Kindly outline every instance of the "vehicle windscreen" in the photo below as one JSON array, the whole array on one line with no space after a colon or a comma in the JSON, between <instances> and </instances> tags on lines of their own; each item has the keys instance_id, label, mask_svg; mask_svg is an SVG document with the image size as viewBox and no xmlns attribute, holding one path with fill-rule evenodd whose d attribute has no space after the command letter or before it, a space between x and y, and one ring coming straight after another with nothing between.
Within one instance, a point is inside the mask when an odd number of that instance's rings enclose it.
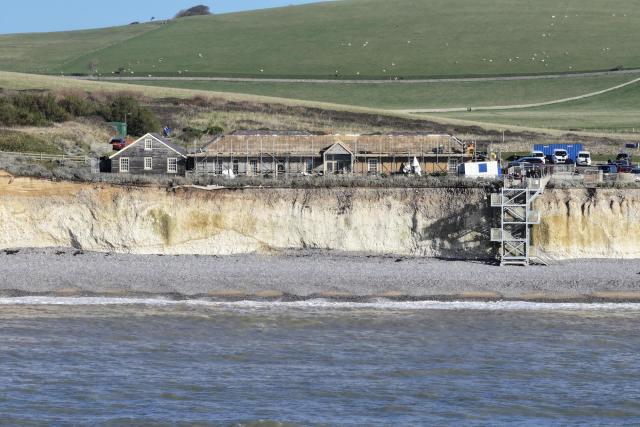
<instances>
[{"instance_id":1,"label":"vehicle windscreen","mask_svg":"<svg viewBox=\"0 0 640 427\"><path fill-rule=\"evenodd\" d=\"M559 150L555 151L555 154L559 156L566 156L567 154L568 153L564 150Z\"/></svg>"},{"instance_id":2,"label":"vehicle windscreen","mask_svg":"<svg viewBox=\"0 0 640 427\"><path fill-rule=\"evenodd\" d=\"M582 153L578 155L581 158L588 158L589 156L588 154Z\"/></svg>"}]
</instances>

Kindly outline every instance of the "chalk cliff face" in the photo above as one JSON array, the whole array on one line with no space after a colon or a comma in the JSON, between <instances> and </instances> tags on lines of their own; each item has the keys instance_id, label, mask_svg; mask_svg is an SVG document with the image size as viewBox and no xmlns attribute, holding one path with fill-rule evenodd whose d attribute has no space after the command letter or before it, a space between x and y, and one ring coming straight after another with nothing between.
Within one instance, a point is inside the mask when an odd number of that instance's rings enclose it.
<instances>
[{"instance_id":1,"label":"chalk cliff face","mask_svg":"<svg viewBox=\"0 0 640 427\"><path fill-rule=\"evenodd\" d=\"M494 256L489 234L491 219L495 213L488 206L487 195L483 189L256 189L207 191L191 189L174 190L52 182L0 176L0 248L33 247L73 247L86 250L152 254L197 254L220 255L288 249L314 248L465 259L485 259ZM543 215L543 224L534 228L534 241L541 254L556 258L599 257L640 257L640 190L549 190L536 202Z\"/></svg>"},{"instance_id":2,"label":"chalk cliff face","mask_svg":"<svg viewBox=\"0 0 640 427\"><path fill-rule=\"evenodd\" d=\"M487 206L486 195L482 189L259 189L206 191L190 189L168 191L164 189L119 187L47 182L19 178L8 184L8 177L0 189L0 247L73 247L95 251L176 254L227 254L268 251L289 248L316 248L458 258L485 258L491 256L488 234L491 211Z\"/></svg>"},{"instance_id":3,"label":"chalk cliff face","mask_svg":"<svg viewBox=\"0 0 640 427\"><path fill-rule=\"evenodd\" d=\"M534 227L533 234L534 243L547 256L560 259L569 258L640 258L640 190L636 189L617 190L613 189L579 189L561 190L548 190L536 203L536 208L540 210L542 215L542 225Z\"/></svg>"}]
</instances>

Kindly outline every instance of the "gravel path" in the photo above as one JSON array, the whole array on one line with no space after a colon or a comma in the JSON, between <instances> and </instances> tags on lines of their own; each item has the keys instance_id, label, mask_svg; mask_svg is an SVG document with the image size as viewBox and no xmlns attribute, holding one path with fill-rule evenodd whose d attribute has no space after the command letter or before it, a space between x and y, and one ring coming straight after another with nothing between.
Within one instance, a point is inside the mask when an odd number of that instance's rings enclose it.
<instances>
[{"instance_id":1,"label":"gravel path","mask_svg":"<svg viewBox=\"0 0 640 427\"><path fill-rule=\"evenodd\" d=\"M157 77L108 77L104 78L88 77L73 77L78 79L91 80L128 81L211 81L246 82L279 83L306 83L329 84L355 84L426 83L489 81L528 80L586 77L591 76L625 74L637 74L640 70L625 70L616 72L600 72L577 74L567 74L497 77L445 79L399 80L335 80L275 79L208 77L169 77L165 78ZM446 113L472 111L514 110L531 108L565 103L597 96L640 82L640 77L630 81L604 89L575 96L534 103L487 106L473 106L438 108L393 109L388 111L406 114Z\"/></svg>"},{"instance_id":2,"label":"gravel path","mask_svg":"<svg viewBox=\"0 0 640 427\"><path fill-rule=\"evenodd\" d=\"M572 78L640 74L640 68L614 71L598 71L578 73L546 74L507 76L463 77L441 78L409 79L396 80L391 78L385 79L316 79L294 78L281 78L233 77L218 77L158 76L137 76L132 77L120 76L105 76L101 77L89 76L71 76L66 78L81 80L110 81L204 81L237 82L280 83L304 83L333 84L399 84L432 83L471 82L502 81L534 80L545 79Z\"/></svg>"},{"instance_id":3,"label":"gravel path","mask_svg":"<svg viewBox=\"0 0 640 427\"><path fill-rule=\"evenodd\" d=\"M433 259L373 256L316 251L290 252L271 256L251 255L220 257L194 256L148 256L81 252L68 249L25 249L18 251L0 251L0 294L76 293L123 294L145 293L241 297L246 296L275 297L285 294L303 297L320 296L347 297L369 296L466 298L471 299L517 299L558 300L606 298L618 300L640 300L640 262L636 260L589 260L567 261L544 267L501 267L479 262L437 260Z\"/></svg>"},{"instance_id":4,"label":"gravel path","mask_svg":"<svg viewBox=\"0 0 640 427\"><path fill-rule=\"evenodd\" d=\"M490 106L462 107L427 109L394 110L394 111L408 114L415 113L433 113L452 112L475 111L508 110L524 109L559 104L593 97L617 90L636 83L640 82L640 78L637 78L630 81L611 87L605 89L584 94L576 96L541 102L525 104L517 104Z\"/></svg>"}]
</instances>

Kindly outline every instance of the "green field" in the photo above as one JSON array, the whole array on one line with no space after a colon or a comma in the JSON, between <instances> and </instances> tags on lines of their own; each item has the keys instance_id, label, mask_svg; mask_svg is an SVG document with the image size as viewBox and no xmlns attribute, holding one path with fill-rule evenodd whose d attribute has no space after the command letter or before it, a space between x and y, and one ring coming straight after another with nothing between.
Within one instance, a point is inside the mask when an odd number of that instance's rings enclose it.
<instances>
[{"instance_id":1,"label":"green field","mask_svg":"<svg viewBox=\"0 0 640 427\"><path fill-rule=\"evenodd\" d=\"M222 92L245 93L257 95L306 100L385 109L413 109L495 106L544 102L576 96L609 88L632 80L635 76L608 76L550 79L465 82L415 83L373 84L289 83L249 82L193 81L125 81L126 83L152 86L171 87Z\"/></svg>"},{"instance_id":2,"label":"green field","mask_svg":"<svg viewBox=\"0 0 640 427\"><path fill-rule=\"evenodd\" d=\"M500 75L605 70L620 66L627 68L640 67L640 45L633 36L640 26L637 0L618 0L611 2L596 0L427 0L344 0L332 2L257 11L173 20L164 25L147 26L143 25L90 31L35 35L0 36L0 69L44 73L88 73L88 63L97 63L99 72L106 75L123 67L128 75L202 75L335 77L371 77L375 78L437 76Z\"/></svg>"},{"instance_id":3,"label":"green field","mask_svg":"<svg viewBox=\"0 0 640 427\"><path fill-rule=\"evenodd\" d=\"M574 101L562 104L519 110L485 111L441 114L443 117L520 126L548 128L571 130L581 130L607 133L612 132L640 132L640 84L635 84L612 92L587 99Z\"/></svg>"},{"instance_id":4,"label":"green field","mask_svg":"<svg viewBox=\"0 0 640 427\"><path fill-rule=\"evenodd\" d=\"M61 72L69 61L73 61L80 56L111 46L120 44L132 38L159 28L158 24L142 24L123 27L67 32L6 35L0 35L0 70L48 74L56 74ZM90 73L86 63L84 69L78 71L84 73Z\"/></svg>"}]
</instances>

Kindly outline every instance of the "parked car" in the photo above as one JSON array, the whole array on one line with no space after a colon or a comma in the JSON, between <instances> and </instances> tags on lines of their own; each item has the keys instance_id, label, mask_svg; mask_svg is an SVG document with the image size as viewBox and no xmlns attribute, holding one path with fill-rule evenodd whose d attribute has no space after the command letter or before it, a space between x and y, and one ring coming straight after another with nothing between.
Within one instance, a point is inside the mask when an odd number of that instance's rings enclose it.
<instances>
[{"instance_id":1,"label":"parked car","mask_svg":"<svg viewBox=\"0 0 640 427\"><path fill-rule=\"evenodd\" d=\"M535 150L537 151L532 151L529 157L539 158L542 159L543 164L547 163L546 162L546 157L544 152L543 151L539 151Z\"/></svg>"},{"instance_id":2,"label":"parked car","mask_svg":"<svg viewBox=\"0 0 640 427\"><path fill-rule=\"evenodd\" d=\"M629 173L634 167L631 161L631 157L626 153L619 153L617 156L615 161L608 163L616 165L617 169L619 173Z\"/></svg>"},{"instance_id":3,"label":"parked car","mask_svg":"<svg viewBox=\"0 0 640 427\"><path fill-rule=\"evenodd\" d=\"M132 141L126 138L120 137L115 137L110 140L110 144L112 145L112 150L117 151L121 150L131 143Z\"/></svg>"},{"instance_id":4,"label":"parked car","mask_svg":"<svg viewBox=\"0 0 640 427\"><path fill-rule=\"evenodd\" d=\"M617 161L613 163L616 165L618 173L630 173L634 169L633 165L623 161Z\"/></svg>"},{"instance_id":5,"label":"parked car","mask_svg":"<svg viewBox=\"0 0 640 427\"><path fill-rule=\"evenodd\" d=\"M598 164L598 169L602 171L606 174L615 174L618 172L617 165L610 163L611 164L599 165Z\"/></svg>"},{"instance_id":6,"label":"parked car","mask_svg":"<svg viewBox=\"0 0 640 427\"><path fill-rule=\"evenodd\" d=\"M635 175L634 181L635 180L636 182L640 182L640 167L637 167L633 169L632 168L631 173Z\"/></svg>"},{"instance_id":7,"label":"parked car","mask_svg":"<svg viewBox=\"0 0 640 427\"><path fill-rule=\"evenodd\" d=\"M515 167L529 166L540 165L544 165L545 163L544 159L542 159L538 157L523 157L511 162L508 164L508 168Z\"/></svg>"},{"instance_id":8,"label":"parked car","mask_svg":"<svg viewBox=\"0 0 640 427\"><path fill-rule=\"evenodd\" d=\"M554 149L552 157L552 160L554 164L563 164L567 163L569 159L567 150L563 149Z\"/></svg>"},{"instance_id":9,"label":"parked car","mask_svg":"<svg viewBox=\"0 0 640 427\"><path fill-rule=\"evenodd\" d=\"M592 161L591 157L590 152L586 151L580 151L577 156L576 160L576 164L579 166L590 166L592 165Z\"/></svg>"}]
</instances>

